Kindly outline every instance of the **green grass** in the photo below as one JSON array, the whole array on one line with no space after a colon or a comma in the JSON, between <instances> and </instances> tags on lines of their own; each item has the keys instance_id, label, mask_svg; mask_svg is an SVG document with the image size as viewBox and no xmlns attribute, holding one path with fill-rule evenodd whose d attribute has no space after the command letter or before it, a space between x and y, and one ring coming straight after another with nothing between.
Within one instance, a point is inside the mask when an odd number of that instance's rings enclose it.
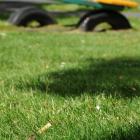
<instances>
[{"instance_id":1,"label":"green grass","mask_svg":"<svg viewBox=\"0 0 140 140\"><path fill-rule=\"evenodd\" d=\"M69 32L65 31L54 31L52 32L45 28L38 30L27 29L12 27L1 23L0 28L1 29L0 36L0 140L23 140L28 139L32 136L40 140L93 140L128 140L126 139L136 140L140 139L139 130L140 132L140 44L140 33L139 20L132 19L132 23L135 28L134 30L122 31L111 31L99 33L85 33L74 30ZM49 122L53 125L45 132L39 135L37 131Z\"/></svg>"}]
</instances>

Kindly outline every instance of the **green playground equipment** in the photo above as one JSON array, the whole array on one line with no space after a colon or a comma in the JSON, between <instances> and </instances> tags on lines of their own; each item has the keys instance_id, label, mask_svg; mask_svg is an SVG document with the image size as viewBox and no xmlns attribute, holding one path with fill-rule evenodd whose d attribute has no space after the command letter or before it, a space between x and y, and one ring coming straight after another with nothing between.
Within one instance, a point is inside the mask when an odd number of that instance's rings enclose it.
<instances>
[{"instance_id":1,"label":"green playground equipment","mask_svg":"<svg viewBox=\"0 0 140 140\"><path fill-rule=\"evenodd\" d=\"M87 9L85 13L80 19L76 26L76 27L81 29L84 31L93 31L97 26L98 25L102 23L106 23L110 25L112 29L118 30L119 29L127 29L131 28L131 26L128 19L121 13L122 10L126 8L134 8L138 7L138 3L134 2L130 0L5 0L1 0L0 3L0 11L3 12L7 12L7 11L11 13L9 18L8 21L13 24L19 26L23 26L27 27L32 21L35 21L39 22L38 27L52 24L56 24L56 23L55 19L53 19L49 12L39 7L41 6L38 5L59 4L73 4L82 5L88 8L85 9Z\"/></svg>"},{"instance_id":2,"label":"green playground equipment","mask_svg":"<svg viewBox=\"0 0 140 140\"><path fill-rule=\"evenodd\" d=\"M138 6L138 3L124 0L63 0L63 2L75 4L78 4L87 6L97 9L105 9L110 10L108 9L113 10L121 10L127 7L130 8L134 8Z\"/></svg>"}]
</instances>

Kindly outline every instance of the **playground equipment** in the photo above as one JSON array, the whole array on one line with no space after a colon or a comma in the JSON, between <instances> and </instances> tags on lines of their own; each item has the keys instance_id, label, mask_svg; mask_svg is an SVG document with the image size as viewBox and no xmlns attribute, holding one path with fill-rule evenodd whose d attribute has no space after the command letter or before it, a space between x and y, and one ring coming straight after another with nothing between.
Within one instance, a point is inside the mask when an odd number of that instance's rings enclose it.
<instances>
[{"instance_id":1,"label":"playground equipment","mask_svg":"<svg viewBox=\"0 0 140 140\"><path fill-rule=\"evenodd\" d=\"M117 29L115 30L122 29L127 29L131 28L131 26L128 20L125 16L121 14L121 11L125 8L136 8L138 5L138 3L130 1L131 0L1 0L0 3L0 11L3 12L9 12L11 13L8 20L9 23L19 26L23 26L27 27L32 21L37 21L38 23L37 27L53 24L57 23L56 22L48 12L40 7L41 5L48 4L76 4L86 6L87 8L90 7L90 11L89 9L80 19L76 26L77 27L85 31L90 31L94 30L96 26L102 23L108 23L111 27L113 29Z\"/></svg>"}]
</instances>

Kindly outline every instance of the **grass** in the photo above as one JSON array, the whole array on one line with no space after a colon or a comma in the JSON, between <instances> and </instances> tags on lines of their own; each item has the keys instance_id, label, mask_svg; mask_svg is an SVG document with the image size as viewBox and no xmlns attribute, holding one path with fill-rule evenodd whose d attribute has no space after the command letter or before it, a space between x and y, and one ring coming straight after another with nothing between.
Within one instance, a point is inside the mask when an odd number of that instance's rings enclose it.
<instances>
[{"instance_id":1,"label":"grass","mask_svg":"<svg viewBox=\"0 0 140 140\"><path fill-rule=\"evenodd\" d=\"M132 19L132 23L136 29L125 31L110 31L99 33L83 33L76 30L70 31L54 31L52 32L45 28L35 30L12 27L1 23L0 44L0 114L0 140L6 140L27 139L34 140L35 138L41 140L79 140L115 140L113 139L122 140L136 140L140 139L139 130L140 132L140 87L140 48L139 44L140 40L140 36L139 19ZM53 124L48 130L40 134L37 131L48 123Z\"/></svg>"}]
</instances>

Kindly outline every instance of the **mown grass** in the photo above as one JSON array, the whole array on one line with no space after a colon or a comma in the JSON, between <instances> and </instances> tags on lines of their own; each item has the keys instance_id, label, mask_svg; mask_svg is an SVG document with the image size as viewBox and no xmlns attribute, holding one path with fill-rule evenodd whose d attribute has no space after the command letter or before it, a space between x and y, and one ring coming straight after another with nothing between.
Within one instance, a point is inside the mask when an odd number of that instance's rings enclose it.
<instances>
[{"instance_id":1,"label":"mown grass","mask_svg":"<svg viewBox=\"0 0 140 140\"><path fill-rule=\"evenodd\" d=\"M14 140L18 139L22 140L35 138L41 140L49 139L50 140L94 140L129 140L136 140L140 139L139 130L140 132L140 48L139 44L140 40L140 36L139 19L132 19L132 23L136 29L125 31L110 31L99 33L85 33L75 30L68 32L63 30L62 32L56 31L52 32L45 28L39 30L23 29L1 24L0 43L0 111L0 139L5 140L9 139ZM53 124L48 130L41 134L38 133L38 130L48 123Z\"/></svg>"}]
</instances>

